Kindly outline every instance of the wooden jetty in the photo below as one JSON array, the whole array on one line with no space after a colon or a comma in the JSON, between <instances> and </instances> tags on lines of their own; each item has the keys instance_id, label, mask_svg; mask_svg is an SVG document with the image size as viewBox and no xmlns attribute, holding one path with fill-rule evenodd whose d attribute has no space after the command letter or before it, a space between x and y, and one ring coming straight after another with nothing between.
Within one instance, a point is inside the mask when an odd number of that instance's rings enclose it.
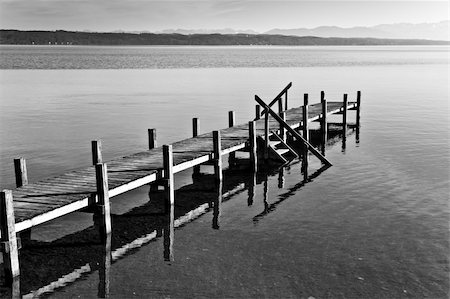
<instances>
[{"instance_id":1,"label":"wooden jetty","mask_svg":"<svg viewBox=\"0 0 450 299\"><path fill-rule=\"evenodd\" d=\"M229 154L230 164L236 163L235 152L244 151L249 153L250 168L255 172L270 160L277 160L281 163L287 163L289 159L302 157L307 160L308 151L319 159L324 165L332 165L326 157L309 143L308 123L318 120L321 124L322 138L327 139L327 116L334 114L342 114L342 120L344 136L347 128L347 110L356 110L356 128L359 129L361 92L357 92L356 101L348 101L346 94L341 102L327 101L322 91L320 103L309 104L307 94L304 95L304 106L288 109L288 91L293 83L289 83L271 102L267 103L256 95L256 118L248 123L235 125L234 112L229 112L229 127L224 129L199 135L199 122L197 118L193 118L193 137L157 148L156 129L148 129L149 150L106 162L102 160L101 141L92 141L92 156L93 166L69 172L36 182L28 182L26 164L23 158L14 159L17 189L11 190L3 190L0 194L0 237L6 283L11 283L20 275L19 260L19 250L24 239L29 235L31 228L70 213L81 210L93 213L102 241L107 242L111 227L109 198L147 184L154 186L164 186L166 205L173 206L175 200L174 193L174 174L190 168L194 168L194 174L198 172L201 164L213 164L217 183L222 181L222 156ZM302 148L294 148L289 141L296 139L302 143ZM173 212L168 214L168 221L174 222ZM272 107L276 103L278 107L278 113ZM168 232L173 235L173 224Z\"/></svg>"}]
</instances>

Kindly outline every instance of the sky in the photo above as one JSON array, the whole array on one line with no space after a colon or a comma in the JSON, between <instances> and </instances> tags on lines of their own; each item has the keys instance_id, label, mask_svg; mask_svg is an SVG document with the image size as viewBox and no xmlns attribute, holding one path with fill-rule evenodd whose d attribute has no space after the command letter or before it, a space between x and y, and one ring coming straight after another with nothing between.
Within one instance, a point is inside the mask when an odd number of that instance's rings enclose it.
<instances>
[{"instance_id":1,"label":"sky","mask_svg":"<svg viewBox=\"0 0 450 299\"><path fill-rule=\"evenodd\" d=\"M106 32L119 30L128 31L158 31L166 29L220 29L225 28L242 29L250 29L261 32L276 28L312 28L320 26L334 26L347 27L399 23L431 23L450 19L449 14L449 1L387 1L383 0L373 1L362 0L354 1L307 1L303 0L289 1L244 1L217 0L185 1L121 0L0 0L0 29L36 30L86 30Z\"/></svg>"}]
</instances>

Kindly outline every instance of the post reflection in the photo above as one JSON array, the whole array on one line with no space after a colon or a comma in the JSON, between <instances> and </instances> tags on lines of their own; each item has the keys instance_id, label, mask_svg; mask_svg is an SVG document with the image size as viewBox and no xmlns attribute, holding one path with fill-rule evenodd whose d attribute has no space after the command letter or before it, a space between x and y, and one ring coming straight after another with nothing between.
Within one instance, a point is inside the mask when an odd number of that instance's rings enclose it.
<instances>
[{"instance_id":1,"label":"post reflection","mask_svg":"<svg viewBox=\"0 0 450 299\"><path fill-rule=\"evenodd\" d=\"M249 181L248 188L248 198L247 202L248 206L251 206L253 204L254 200L255 192L255 188L257 181L257 175L256 171L252 171L252 176Z\"/></svg>"},{"instance_id":2,"label":"post reflection","mask_svg":"<svg viewBox=\"0 0 450 299\"><path fill-rule=\"evenodd\" d=\"M278 188L280 188L280 189L284 187L285 182L284 173L284 169L286 168L282 167L281 167L278 172Z\"/></svg>"},{"instance_id":3,"label":"post reflection","mask_svg":"<svg viewBox=\"0 0 450 299\"><path fill-rule=\"evenodd\" d=\"M213 215L212 228L215 229L219 229L220 227L221 206L222 202L222 190L223 184L222 180L216 179L215 188L215 195L213 203Z\"/></svg>"}]
</instances>

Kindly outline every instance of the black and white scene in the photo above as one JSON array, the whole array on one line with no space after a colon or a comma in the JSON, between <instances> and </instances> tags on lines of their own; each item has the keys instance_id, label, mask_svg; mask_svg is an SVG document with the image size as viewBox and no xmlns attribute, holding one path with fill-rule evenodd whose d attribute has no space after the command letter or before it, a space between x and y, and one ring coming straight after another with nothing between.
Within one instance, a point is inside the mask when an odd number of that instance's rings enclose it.
<instances>
[{"instance_id":1,"label":"black and white scene","mask_svg":"<svg viewBox=\"0 0 450 299\"><path fill-rule=\"evenodd\" d=\"M450 1L400 0L280 0L0 0L0 298L218 298L379 299L415 298L446 299L450 297L450 83Z\"/></svg>"}]
</instances>

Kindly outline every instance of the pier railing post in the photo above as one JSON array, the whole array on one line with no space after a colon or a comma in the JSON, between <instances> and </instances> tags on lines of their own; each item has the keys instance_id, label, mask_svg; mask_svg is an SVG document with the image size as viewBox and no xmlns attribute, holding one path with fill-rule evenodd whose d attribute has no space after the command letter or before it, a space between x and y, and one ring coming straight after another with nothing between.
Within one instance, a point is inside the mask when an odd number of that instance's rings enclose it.
<instances>
[{"instance_id":1,"label":"pier railing post","mask_svg":"<svg viewBox=\"0 0 450 299\"><path fill-rule=\"evenodd\" d=\"M0 192L0 240L1 250L3 254L3 264L6 284L10 284L13 282L14 278L20 275L18 251L18 247L15 226L15 221L12 190L4 190Z\"/></svg>"},{"instance_id":2,"label":"pier railing post","mask_svg":"<svg viewBox=\"0 0 450 299\"><path fill-rule=\"evenodd\" d=\"M97 200L96 207L96 211L93 217L97 218L99 229L101 241L104 243L108 236L111 232L111 226L110 207L108 182L107 167L106 163L99 163L95 165L96 178Z\"/></svg>"},{"instance_id":3,"label":"pier railing post","mask_svg":"<svg viewBox=\"0 0 450 299\"><path fill-rule=\"evenodd\" d=\"M28 184L28 179L27 172L26 161L24 158L20 157L15 159L14 160L15 175L16 183L16 187L18 188Z\"/></svg>"},{"instance_id":4,"label":"pier railing post","mask_svg":"<svg viewBox=\"0 0 450 299\"><path fill-rule=\"evenodd\" d=\"M101 140L93 140L92 142L91 140L92 156L92 161L93 165L96 165L103 162L102 155L102 145Z\"/></svg>"},{"instance_id":5,"label":"pier railing post","mask_svg":"<svg viewBox=\"0 0 450 299\"><path fill-rule=\"evenodd\" d=\"M343 136L344 140L346 138L347 126L347 114L348 100L348 96L349 95L345 94L343 96L343 131Z\"/></svg>"},{"instance_id":6,"label":"pier railing post","mask_svg":"<svg viewBox=\"0 0 450 299\"><path fill-rule=\"evenodd\" d=\"M199 118L193 118L192 121L192 135L193 137L197 137L199 133L199 129L200 123ZM200 165L197 165L193 167L193 175L195 176L200 174Z\"/></svg>"},{"instance_id":7,"label":"pier railing post","mask_svg":"<svg viewBox=\"0 0 450 299\"><path fill-rule=\"evenodd\" d=\"M257 150L256 133L255 122L250 120L249 125L249 136L250 156L250 166L252 170L252 171L256 172L257 170L257 162L258 164L257 157Z\"/></svg>"},{"instance_id":8,"label":"pier railing post","mask_svg":"<svg viewBox=\"0 0 450 299\"><path fill-rule=\"evenodd\" d=\"M281 96L278 98L278 110L279 116L283 111L283 100Z\"/></svg>"},{"instance_id":9,"label":"pier railing post","mask_svg":"<svg viewBox=\"0 0 450 299\"><path fill-rule=\"evenodd\" d=\"M156 130L155 128L150 128L152 129L148 129L148 142L149 150L153 149L157 147Z\"/></svg>"},{"instance_id":10,"label":"pier railing post","mask_svg":"<svg viewBox=\"0 0 450 299\"><path fill-rule=\"evenodd\" d=\"M174 231L174 203L175 199L174 188L173 158L173 152L172 145L163 145L163 165L165 186L166 210L165 228L163 233L164 239L164 259L167 261L173 261L173 253Z\"/></svg>"}]
</instances>

